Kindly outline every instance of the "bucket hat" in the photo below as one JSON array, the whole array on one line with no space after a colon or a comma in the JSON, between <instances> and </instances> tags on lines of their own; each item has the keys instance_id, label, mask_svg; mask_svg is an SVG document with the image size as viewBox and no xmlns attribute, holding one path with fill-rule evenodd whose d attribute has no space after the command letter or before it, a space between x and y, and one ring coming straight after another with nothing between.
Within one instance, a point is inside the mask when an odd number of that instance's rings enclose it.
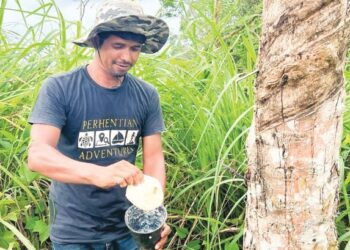
<instances>
[{"instance_id":1,"label":"bucket hat","mask_svg":"<svg viewBox=\"0 0 350 250\"><path fill-rule=\"evenodd\" d=\"M78 46L87 47L94 47L92 41L100 32L116 32L114 31L130 32L143 35L147 38L141 49L141 52L151 54L160 50L167 41L169 34L169 29L167 24L163 20L150 15L144 15L143 9L137 2L129 0L106 0L101 3L96 12L96 18L95 23L88 35L85 37L72 42Z\"/></svg>"}]
</instances>

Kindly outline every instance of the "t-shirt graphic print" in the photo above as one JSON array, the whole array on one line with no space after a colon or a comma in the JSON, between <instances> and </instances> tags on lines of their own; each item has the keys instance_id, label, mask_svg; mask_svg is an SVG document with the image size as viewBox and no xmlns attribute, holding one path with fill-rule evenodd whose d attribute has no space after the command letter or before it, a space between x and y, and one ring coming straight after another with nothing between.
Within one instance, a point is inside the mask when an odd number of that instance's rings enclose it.
<instances>
[{"instance_id":1,"label":"t-shirt graphic print","mask_svg":"<svg viewBox=\"0 0 350 250\"><path fill-rule=\"evenodd\" d=\"M140 135L140 131L138 128L138 122L134 119L125 119L116 118L112 119L104 119L89 121L83 121L81 130L77 139L79 155L78 159L81 161L86 161L102 159L111 157L126 158L135 151L135 147L137 147ZM104 130L96 130L101 128Z\"/></svg>"}]
</instances>

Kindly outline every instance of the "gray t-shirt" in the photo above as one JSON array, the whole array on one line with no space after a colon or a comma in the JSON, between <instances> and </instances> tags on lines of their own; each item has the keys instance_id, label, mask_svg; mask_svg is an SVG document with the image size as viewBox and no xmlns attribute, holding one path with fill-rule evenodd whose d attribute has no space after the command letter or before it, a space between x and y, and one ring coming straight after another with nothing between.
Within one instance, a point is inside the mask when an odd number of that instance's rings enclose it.
<instances>
[{"instance_id":1,"label":"gray t-shirt","mask_svg":"<svg viewBox=\"0 0 350 250\"><path fill-rule=\"evenodd\" d=\"M94 163L102 167L122 160L126 160L134 164L139 143L139 138L161 132L165 129L158 95L154 87L128 74L127 73L121 86L114 89L103 88L92 79L84 66L68 73L48 78L44 83L41 89L32 113L29 118L29 124L46 124L61 128L61 134L57 148L63 154L77 161ZM123 238L129 233L124 222L124 212L131 205L125 197L125 189L118 186L105 190L92 185L67 184L53 180L50 189L50 226L51 230L50 237L52 241L61 243L99 242Z\"/></svg>"}]
</instances>

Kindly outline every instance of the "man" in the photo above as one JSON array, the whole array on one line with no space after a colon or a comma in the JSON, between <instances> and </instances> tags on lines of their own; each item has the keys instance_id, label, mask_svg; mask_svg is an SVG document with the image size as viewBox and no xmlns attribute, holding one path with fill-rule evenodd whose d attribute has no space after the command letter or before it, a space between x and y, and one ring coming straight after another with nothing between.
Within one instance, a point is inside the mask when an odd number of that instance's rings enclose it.
<instances>
[{"instance_id":1,"label":"man","mask_svg":"<svg viewBox=\"0 0 350 250\"><path fill-rule=\"evenodd\" d=\"M165 22L152 16L144 16L140 6L133 2L125 0L110 0L103 3L97 11L96 24L86 38L74 43L80 46L94 47L96 51L95 56L90 64L61 75L48 78L43 85L29 120L32 125L31 140L28 156L28 165L31 170L36 171L52 179L50 190L50 235L54 249L118 249L132 250L137 248L124 223L124 213L131 204L125 197L125 186L140 183L143 179L143 173L157 178L165 189L165 171L160 134L164 129L164 125L158 95L154 87L134 77L127 73L138 59L140 52L153 53L161 49L168 37L168 28ZM140 137L142 139L143 159L143 172L134 165ZM169 226L165 225L155 249L162 249L170 232Z\"/></svg>"}]
</instances>

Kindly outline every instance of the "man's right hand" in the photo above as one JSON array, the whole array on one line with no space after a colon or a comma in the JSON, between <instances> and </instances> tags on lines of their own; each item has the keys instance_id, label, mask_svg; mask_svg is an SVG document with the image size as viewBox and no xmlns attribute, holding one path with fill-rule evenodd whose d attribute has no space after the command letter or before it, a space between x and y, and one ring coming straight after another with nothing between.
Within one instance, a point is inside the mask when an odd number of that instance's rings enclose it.
<instances>
[{"instance_id":1,"label":"man's right hand","mask_svg":"<svg viewBox=\"0 0 350 250\"><path fill-rule=\"evenodd\" d=\"M128 185L134 185L140 183L143 179L143 172L134 165L124 160L115 163L110 165L106 167L99 167L96 169L96 173L94 173L94 177L93 184L98 187L106 189L113 187L116 185L120 185L120 187L125 187Z\"/></svg>"}]
</instances>

